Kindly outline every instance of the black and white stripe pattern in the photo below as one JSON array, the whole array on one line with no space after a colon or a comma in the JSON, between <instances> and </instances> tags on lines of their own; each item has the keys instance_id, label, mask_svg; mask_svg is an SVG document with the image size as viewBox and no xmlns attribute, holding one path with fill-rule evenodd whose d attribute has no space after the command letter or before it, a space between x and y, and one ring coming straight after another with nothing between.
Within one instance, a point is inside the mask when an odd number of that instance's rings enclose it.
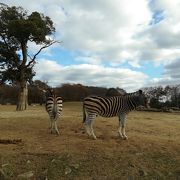
<instances>
[{"instance_id":1,"label":"black and white stripe pattern","mask_svg":"<svg viewBox=\"0 0 180 180\"><path fill-rule=\"evenodd\" d=\"M56 96L55 91L52 89L48 89L48 91L46 91L46 105L45 103L46 111L48 112L50 119L50 123L51 133L53 133L54 129L56 133L59 134L59 131L57 125L57 119L61 116L62 108L62 98L60 96Z\"/></svg>"},{"instance_id":2,"label":"black and white stripe pattern","mask_svg":"<svg viewBox=\"0 0 180 180\"><path fill-rule=\"evenodd\" d=\"M95 140L97 138L96 137L93 131L92 123L96 116L101 115L99 116L106 117L111 117L118 116L119 118L119 127L118 131L120 136L124 139L128 139L125 133L125 126L126 114L134 109L139 106L146 106L146 108L148 104L147 97L143 94L142 90L138 90L140 91L130 94L129 94L122 96L105 97L95 96L90 96L85 98L83 104L83 122L85 123L86 131L90 137L92 135Z\"/></svg>"}]
</instances>

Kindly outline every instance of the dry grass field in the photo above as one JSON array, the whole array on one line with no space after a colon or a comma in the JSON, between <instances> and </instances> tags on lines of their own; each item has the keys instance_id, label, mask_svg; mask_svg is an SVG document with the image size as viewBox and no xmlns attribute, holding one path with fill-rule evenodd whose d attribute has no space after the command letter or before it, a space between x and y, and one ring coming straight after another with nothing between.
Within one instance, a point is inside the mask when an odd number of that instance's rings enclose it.
<instances>
[{"instance_id":1,"label":"dry grass field","mask_svg":"<svg viewBox=\"0 0 180 180\"><path fill-rule=\"evenodd\" d=\"M43 106L30 106L27 111L21 112L15 112L15 106L0 106L0 140L7 140L20 139L23 141L15 144L7 143L8 144L0 143L0 179L7 179L11 180L22 179L28 179L37 180L59 180L63 179L88 180L121 180L150 179L157 180L161 179L174 180L180 179L180 114L172 113L160 113L133 111L128 116L126 131L129 139L125 140L120 139L117 132L118 124L117 118L106 118L98 117L94 124L94 130L97 136L97 140L90 139L84 132L82 121L82 104L78 102L64 103L62 118L58 122L60 137L50 133L48 115L45 111Z\"/></svg>"}]
</instances>

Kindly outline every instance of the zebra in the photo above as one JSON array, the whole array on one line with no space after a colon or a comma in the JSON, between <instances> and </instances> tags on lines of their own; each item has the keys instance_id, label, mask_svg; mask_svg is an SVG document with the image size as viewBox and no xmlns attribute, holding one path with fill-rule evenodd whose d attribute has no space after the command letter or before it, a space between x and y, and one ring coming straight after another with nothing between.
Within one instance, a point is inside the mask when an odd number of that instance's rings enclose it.
<instances>
[{"instance_id":1,"label":"zebra","mask_svg":"<svg viewBox=\"0 0 180 180\"><path fill-rule=\"evenodd\" d=\"M95 118L99 115L103 117L111 117L118 116L119 120L119 125L118 130L119 136L123 139L128 139L127 135L126 137L125 129L126 115L137 107L140 106L144 106L149 107L149 100L142 90L139 90L139 91L121 96L104 97L98 96L91 96L84 98L83 105L83 122L85 125L85 129L87 133L89 136L93 136L94 139L97 139L93 129L93 125L92 125Z\"/></svg>"},{"instance_id":2,"label":"zebra","mask_svg":"<svg viewBox=\"0 0 180 180\"><path fill-rule=\"evenodd\" d=\"M59 131L57 125L57 120L60 116L62 111L62 104L63 102L61 97L60 96L56 96L55 90L50 88L44 91L45 93L46 99L45 108L48 114L49 114L50 120L50 126L51 132L52 134L55 129L55 131L59 136Z\"/></svg>"}]
</instances>

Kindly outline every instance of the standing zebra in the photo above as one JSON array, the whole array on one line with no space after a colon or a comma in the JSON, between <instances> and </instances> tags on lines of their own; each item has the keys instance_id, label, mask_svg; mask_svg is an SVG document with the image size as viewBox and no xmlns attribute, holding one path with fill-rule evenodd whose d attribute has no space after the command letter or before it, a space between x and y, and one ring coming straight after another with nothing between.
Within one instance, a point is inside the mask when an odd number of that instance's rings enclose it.
<instances>
[{"instance_id":1,"label":"standing zebra","mask_svg":"<svg viewBox=\"0 0 180 180\"><path fill-rule=\"evenodd\" d=\"M85 98L83 104L83 121L85 124L86 131L89 136L91 136L92 135L94 139L97 139L94 133L92 123L96 116L99 115L103 117L111 117L118 116L119 120L119 125L118 132L120 136L124 139L128 139L125 133L125 128L126 114L134 109L139 106L144 106L148 107L148 103L149 103L147 98L142 91L143 90L139 90L138 92L133 93L124 95L124 96L103 97L97 96L90 96Z\"/></svg>"},{"instance_id":2,"label":"standing zebra","mask_svg":"<svg viewBox=\"0 0 180 180\"><path fill-rule=\"evenodd\" d=\"M56 96L55 91L55 90L49 88L47 91L44 91L46 96L46 102L45 107L47 112L48 112L50 119L50 126L51 132L52 134L55 129L55 131L59 136L59 133L57 125L57 119L60 117L62 109L62 98L58 96Z\"/></svg>"}]
</instances>

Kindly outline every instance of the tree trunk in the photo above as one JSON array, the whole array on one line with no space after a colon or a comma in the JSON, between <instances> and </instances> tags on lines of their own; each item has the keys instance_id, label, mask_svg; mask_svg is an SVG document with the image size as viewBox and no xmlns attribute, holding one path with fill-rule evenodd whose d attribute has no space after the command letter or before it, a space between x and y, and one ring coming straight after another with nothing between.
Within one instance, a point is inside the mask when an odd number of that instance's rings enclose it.
<instances>
[{"instance_id":1,"label":"tree trunk","mask_svg":"<svg viewBox=\"0 0 180 180\"><path fill-rule=\"evenodd\" d=\"M18 98L18 101L16 109L18 111L22 111L27 109L28 105L28 92L27 83L22 83L25 85L21 85Z\"/></svg>"}]
</instances>

